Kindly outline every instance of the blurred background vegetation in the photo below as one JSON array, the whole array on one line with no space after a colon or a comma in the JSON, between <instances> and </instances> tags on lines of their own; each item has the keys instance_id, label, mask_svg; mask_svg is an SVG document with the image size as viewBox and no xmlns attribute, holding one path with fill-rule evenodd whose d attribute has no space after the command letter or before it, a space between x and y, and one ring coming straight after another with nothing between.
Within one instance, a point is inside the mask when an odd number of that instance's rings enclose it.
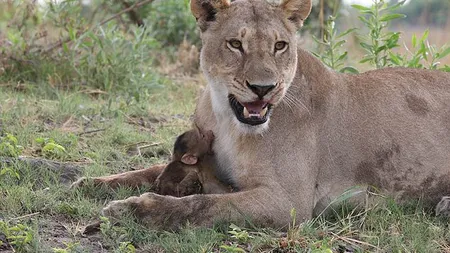
<instances>
[{"instance_id":1,"label":"blurred background vegetation","mask_svg":"<svg viewBox=\"0 0 450 253\"><path fill-rule=\"evenodd\" d=\"M19 83L47 83L53 87L74 88L89 88L92 92L103 93L117 91L127 94L129 100L141 100L153 89L163 84L159 75L168 73L192 75L198 73L198 53L201 45L194 18L189 14L189 0L61 0L57 1L19 0L5 0L0 3L0 81ZM386 8L402 2L398 0L373 2L381 4L378 14L351 6L351 0L313 0L314 8L302 32L302 45L314 52L328 65L338 70L353 72L370 69L374 67L398 66L437 68L449 63L448 57L441 57L445 49L441 47L450 40L450 0L410 0L392 9ZM389 14L395 12L396 17L379 23L377 28L361 22L363 17L381 15L383 11ZM370 60L368 56L378 50L384 51L384 56L374 55L372 57L385 57L384 61ZM372 32L381 33L369 43L364 42L365 37ZM441 56L430 60L427 56L441 52ZM378 45L378 40L381 44L389 40L388 48ZM424 48L413 38L421 38ZM410 63L414 55L420 58L416 62ZM427 32L423 35L426 28L432 32ZM373 29L382 29L377 32Z\"/></svg>"}]
</instances>

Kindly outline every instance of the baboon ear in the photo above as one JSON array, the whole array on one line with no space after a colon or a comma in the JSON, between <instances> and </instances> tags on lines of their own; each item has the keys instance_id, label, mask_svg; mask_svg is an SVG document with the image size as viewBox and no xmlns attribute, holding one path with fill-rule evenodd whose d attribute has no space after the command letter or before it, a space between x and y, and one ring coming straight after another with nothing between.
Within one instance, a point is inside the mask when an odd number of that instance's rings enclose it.
<instances>
[{"instance_id":1,"label":"baboon ear","mask_svg":"<svg viewBox=\"0 0 450 253\"><path fill-rule=\"evenodd\" d=\"M216 13L221 9L224 9L229 7L231 3L231 0L191 0L190 7L192 13L196 19L199 26L202 32L206 30L207 26L207 22L214 21Z\"/></svg>"},{"instance_id":2,"label":"baboon ear","mask_svg":"<svg viewBox=\"0 0 450 253\"><path fill-rule=\"evenodd\" d=\"M312 0L283 0L280 6L281 6L286 14L288 19L295 24L297 28L303 27L302 26L304 21L309 15L311 11L312 5Z\"/></svg>"},{"instance_id":3,"label":"baboon ear","mask_svg":"<svg viewBox=\"0 0 450 253\"><path fill-rule=\"evenodd\" d=\"M191 154L187 153L183 155L181 159L181 162L187 165L193 165L197 164L198 158L195 156Z\"/></svg>"}]
</instances>

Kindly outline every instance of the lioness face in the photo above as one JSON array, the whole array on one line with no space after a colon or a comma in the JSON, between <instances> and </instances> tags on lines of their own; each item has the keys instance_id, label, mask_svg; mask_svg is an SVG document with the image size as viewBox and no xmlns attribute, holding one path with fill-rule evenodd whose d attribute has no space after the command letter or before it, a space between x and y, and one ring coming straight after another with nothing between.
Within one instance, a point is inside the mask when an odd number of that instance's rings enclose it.
<instances>
[{"instance_id":1,"label":"lioness face","mask_svg":"<svg viewBox=\"0 0 450 253\"><path fill-rule=\"evenodd\" d=\"M263 0L238 0L231 2L224 0L191 0L191 6L192 12L197 19L202 32L203 47L201 53L201 67L211 87L211 93L213 109L217 117L231 118L240 129L247 133L260 133L267 128L271 113L274 107L282 100L294 77L297 65L296 31L310 12L311 0L286 0L276 5Z\"/></svg>"}]
</instances>

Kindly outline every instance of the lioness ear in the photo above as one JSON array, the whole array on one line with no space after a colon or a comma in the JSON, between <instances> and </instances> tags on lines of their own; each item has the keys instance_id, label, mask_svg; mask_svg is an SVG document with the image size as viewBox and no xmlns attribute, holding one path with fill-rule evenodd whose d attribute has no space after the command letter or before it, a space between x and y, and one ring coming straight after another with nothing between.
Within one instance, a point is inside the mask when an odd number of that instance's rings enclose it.
<instances>
[{"instance_id":1,"label":"lioness ear","mask_svg":"<svg viewBox=\"0 0 450 253\"><path fill-rule=\"evenodd\" d=\"M187 165L193 165L197 164L198 159L197 158L197 157L191 154L187 154L189 153L185 154L184 154L181 159L181 162Z\"/></svg>"},{"instance_id":2,"label":"lioness ear","mask_svg":"<svg viewBox=\"0 0 450 253\"><path fill-rule=\"evenodd\" d=\"M207 22L213 21L215 20L215 16L218 10L228 8L232 2L229 0L191 0L190 7L191 7L191 11L194 16L195 17L202 32L206 30L207 26Z\"/></svg>"},{"instance_id":3,"label":"lioness ear","mask_svg":"<svg viewBox=\"0 0 450 253\"><path fill-rule=\"evenodd\" d=\"M283 0L280 6L284 9L284 11L287 15L288 19L294 23L297 27L298 28L302 27L304 21L309 15L311 11L312 5L312 0Z\"/></svg>"}]
</instances>

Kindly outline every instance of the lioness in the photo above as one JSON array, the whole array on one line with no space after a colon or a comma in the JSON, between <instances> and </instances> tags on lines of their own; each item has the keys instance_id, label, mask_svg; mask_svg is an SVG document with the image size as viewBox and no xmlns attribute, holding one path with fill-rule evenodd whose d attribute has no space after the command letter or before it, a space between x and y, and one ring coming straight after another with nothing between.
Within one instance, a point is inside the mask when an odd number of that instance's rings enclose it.
<instances>
[{"instance_id":1,"label":"lioness","mask_svg":"<svg viewBox=\"0 0 450 253\"><path fill-rule=\"evenodd\" d=\"M340 74L329 69L309 53L297 48L296 32L310 13L311 0L285 0L278 4L261 0L191 0L191 9L202 32L201 67L209 84L197 104L194 122L203 129L211 129L215 136L214 146L217 162L216 166L223 178L239 188L238 192L226 194L196 195L179 198L162 196L149 193L110 203L104 210L104 214L116 216L128 208L151 227L173 228L189 220L191 224L207 226L218 220L241 222L248 216L256 224L283 228L290 222L290 208L296 208L297 220L311 218L314 213L320 213L334 198L355 185L371 185L397 196L420 198L435 203L444 195L450 192L450 74L436 71L401 68L376 70L357 75Z\"/></svg>"}]
</instances>

